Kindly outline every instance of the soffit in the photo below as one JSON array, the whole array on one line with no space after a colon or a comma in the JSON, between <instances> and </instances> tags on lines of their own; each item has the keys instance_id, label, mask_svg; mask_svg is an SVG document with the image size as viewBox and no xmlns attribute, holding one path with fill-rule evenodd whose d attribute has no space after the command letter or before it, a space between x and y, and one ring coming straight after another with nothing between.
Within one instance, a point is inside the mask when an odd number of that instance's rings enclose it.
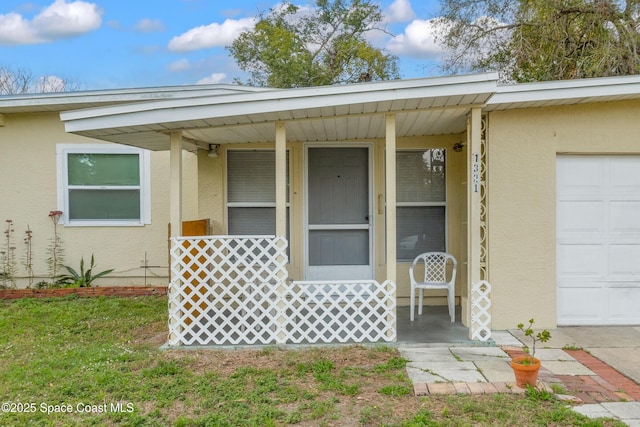
<instances>
[{"instance_id":1,"label":"soffit","mask_svg":"<svg viewBox=\"0 0 640 427\"><path fill-rule=\"evenodd\" d=\"M157 101L67 112L60 114L67 131L85 136L153 150L168 150L170 132L181 131L184 138L203 149L209 144L264 142L274 141L274 123L281 121L286 122L288 141L311 142L378 139L385 137L385 115L393 112L396 116L397 137L458 133L466 130L466 115L473 106L483 106L495 91L497 74L490 74L391 81L342 86L279 90L258 93Z\"/></svg>"}]
</instances>

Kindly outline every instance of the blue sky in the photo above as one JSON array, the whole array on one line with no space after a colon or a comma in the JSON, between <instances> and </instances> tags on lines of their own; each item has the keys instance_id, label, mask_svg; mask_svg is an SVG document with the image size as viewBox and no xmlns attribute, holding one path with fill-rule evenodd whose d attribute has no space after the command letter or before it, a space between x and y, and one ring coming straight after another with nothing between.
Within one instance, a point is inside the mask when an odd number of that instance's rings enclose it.
<instances>
[{"instance_id":1,"label":"blue sky","mask_svg":"<svg viewBox=\"0 0 640 427\"><path fill-rule=\"evenodd\" d=\"M84 89L103 89L205 83L231 83L234 77L243 77L225 48L243 29L250 28L258 14L277 5L277 1L250 0L1 0L0 5L0 67L19 67L29 70L36 76L59 77L75 81ZM407 78L437 75L439 71L437 65L441 52L433 38L433 25L429 20L436 16L439 8L439 0L372 0L379 4L385 16L387 29L393 34L370 38L374 44L399 56L401 76ZM312 1L294 0L294 4L303 7L312 7Z\"/></svg>"}]
</instances>

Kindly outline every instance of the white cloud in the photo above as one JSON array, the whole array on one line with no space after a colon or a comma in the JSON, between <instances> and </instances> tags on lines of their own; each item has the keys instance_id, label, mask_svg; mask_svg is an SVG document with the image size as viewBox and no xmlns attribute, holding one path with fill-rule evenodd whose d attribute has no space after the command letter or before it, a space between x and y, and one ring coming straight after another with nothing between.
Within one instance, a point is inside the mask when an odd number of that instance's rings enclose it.
<instances>
[{"instance_id":1,"label":"white cloud","mask_svg":"<svg viewBox=\"0 0 640 427\"><path fill-rule=\"evenodd\" d=\"M31 20L25 19L22 15L15 13L0 15L0 44L11 45L43 43L62 38L74 37L99 28L101 24L101 12L96 4L83 1L73 1L69 3L65 0L56 0Z\"/></svg>"},{"instance_id":2,"label":"white cloud","mask_svg":"<svg viewBox=\"0 0 640 427\"><path fill-rule=\"evenodd\" d=\"M436 20L425 20L415 19L405 29L403 33L392 38L386 47L393 53L397 55L405 55L422 58L430 58L434 59L440 57L444 51L443 47L436 42L436 34L443 32Z\"/></svg>"},{"instance_id":3,"label":"white cloud","mask_svg":"<svg viewBox=\"0 0 640 427\"><path fill-rule=\"evenodd\" d=\"M217 23L213 23L206 26L199 26L171 39L168 45L169 50L179 52L191 51L219 46L221 47L230 45L241 32L253 28L256 22L255 18L244 18L239 20L227 19L221 24Z\"/></svg>"},{"instance_id":4,"label":"white cloud","mask_svg":"<svg viewBox=\"0 0 640 427\"><path fill-rule=\"evenodd\" d=\"M385 14L385 21L390 22L407 22L411 20L415 17L415 13L413 10L409 0L394 0L392 4L388 8Z\"/></svg>"},{"instance_id":5,"label":"white cloud","mask_svg":"<svg viewBox=\"0 0 640 427\"><path fill-rule=\"evenodd\" d=\"M199 80L196 84L217 84L222 82L227 78L226 74L222 73L214 73L209 76Z\"/></svg>"},{"instance_id":6,"label":"white cloud","mask_svg":"<svg viewBox=\"0 0 640 427\"><path fill-rule=\"evenodd\" d=\"M0 15L0 44L11 45L40 43L46 41L36 33L29 22L23 19L21 15L14 13L10 13L5 15Z\"/></svg>"},{"instance_id":7,"label":"white cloud","mask_svg":"<svg viewBox=\"0 0 640 427\"><path fill-rule=\"evenodd\" d=\"M173 63L168 64L167 69L172 72L181 72L189 70L191 68L191 64L188 60L183 58L177 61L171 62Z\"/></svg>"},{"instance_id":8,"label":"white cloud","mask_svg":"<svg viewBox=\"0 0 640 427\"><path fill-rule=\"evenodd\" d=\"M70 37L94 30L100 27L101 23L101 12L96 4L80 1L75 1L68 3L64 0L56 0L53 4L45 9L33 19L32 23L39 33L50 39L62 37Z\"/></svg>"},{"instance_id":9,"label":"white cloud","mask_svg":"<svg viewBox=\"0 0 640 427\"><path fill-rule=\"evenodd\" d=\"M134 27L137 31L146 33L155 32L161 32L165 30L164 25L161 20L157 19L150 19L146 18L139 21Z\"/></svg>"}]
</instances>

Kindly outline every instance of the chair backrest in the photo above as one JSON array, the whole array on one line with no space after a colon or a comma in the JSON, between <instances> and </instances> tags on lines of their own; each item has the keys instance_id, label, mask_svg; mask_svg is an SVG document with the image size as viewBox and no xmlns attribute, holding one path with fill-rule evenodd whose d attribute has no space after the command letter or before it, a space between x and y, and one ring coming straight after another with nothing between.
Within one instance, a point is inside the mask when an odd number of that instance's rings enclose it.
<instances>
[{"instance_id":1,"label":"chair backrest","mask_svg":"<svg viewBox=\"0 0 640 427\"><path fill-rule=\"evenodd\" d=\"M422 262L425 269L424 282L445 282L454 281L455 279L457 267L457 260L451 254L443 252L428 252L419 255L414 259L413 266L417 265L417 263ZM447 267L450 262L451 266L451 278L447 278Z\"/></svg>"}]
</instances>

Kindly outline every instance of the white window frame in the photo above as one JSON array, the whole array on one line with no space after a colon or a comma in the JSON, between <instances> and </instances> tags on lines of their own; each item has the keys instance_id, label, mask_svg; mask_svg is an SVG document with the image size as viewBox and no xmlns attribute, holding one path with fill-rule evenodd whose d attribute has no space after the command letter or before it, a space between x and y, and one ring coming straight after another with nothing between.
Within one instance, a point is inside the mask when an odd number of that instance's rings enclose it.
<instances>
[{"instance_id":1,"label":"white window frame","mask_svg":"<svg viewBox=\"0 0 640 427\"><path fill-rule=\"evenodd\" d=\"M105 144L58 144L56 148L57 168L57 202L58 210L62 211L61 222L66 226L143 226L151 223L151 188L150 151L139 148ZM68 183L68 154L86 154L138 154L140 164L140 186L136 188L140 189L140 220L70 220L68 215L69 209L69 193L70 187ZM121 189L121 186L114 186L113 189ZM91 188L85 187L73 186L73 188ZM108 189L109 185L99 188Z\"/></svg>"},{"instance_id":2,"label":"white window frame","mask_svg":"<svg viewBox=\"0 0 640 427\"><path fill-rule=\"evenodd\" d=\"M426 201L422 202L396 202L396 208L409 207L444 207L444 240L445 250L447 253L449 249L448 228L448 191L449 183L448 179L449 175L449 154L447 149L443 147L425 147L421 148L406 148L395 150L398 152L423 152L428 150L441 149L444 151L445 159L445 200L441 202L430 202ZM397 263L411 263L414 259L408 260L410 259L399 258Z\"/></svg>"}]
</instances>

